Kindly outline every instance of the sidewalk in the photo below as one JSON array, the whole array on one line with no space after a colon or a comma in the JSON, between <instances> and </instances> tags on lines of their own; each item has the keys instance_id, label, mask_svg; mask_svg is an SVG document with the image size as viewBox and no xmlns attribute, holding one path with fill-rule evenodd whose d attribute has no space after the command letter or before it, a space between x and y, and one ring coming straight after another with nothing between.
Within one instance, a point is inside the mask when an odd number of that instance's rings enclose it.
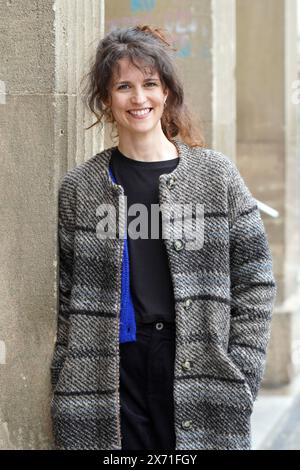
<instances>
[{"instance_id":1,"label":"sidewalk","mask_svg":"<svg viewBox=\"0 0 300 470\"><path fill-rule=\"evenodd\" d=\"M274 389L261 389L255 402L252 417L252 450L300 450L300 377L294 380L293 384Z\"/></svg>"}]
</instances>

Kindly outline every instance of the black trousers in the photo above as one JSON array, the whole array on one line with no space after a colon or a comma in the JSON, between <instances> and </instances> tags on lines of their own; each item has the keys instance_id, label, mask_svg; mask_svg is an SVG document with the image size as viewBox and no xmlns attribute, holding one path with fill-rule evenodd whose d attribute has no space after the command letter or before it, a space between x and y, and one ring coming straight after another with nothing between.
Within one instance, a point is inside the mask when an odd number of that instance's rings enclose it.
<instances>
[{"instance_id":1,"label":"black trousers","mask_svg":"<svg viewBox=\"0 0 300 470\"><path fill-rule=\"evenodd\" d=\"M149 324L137 324L136 342L120 343L120 389L122 450L175 450L174 406L173 393L175 348L175 323L158 322Z\"/></svg>"}]
</instances>

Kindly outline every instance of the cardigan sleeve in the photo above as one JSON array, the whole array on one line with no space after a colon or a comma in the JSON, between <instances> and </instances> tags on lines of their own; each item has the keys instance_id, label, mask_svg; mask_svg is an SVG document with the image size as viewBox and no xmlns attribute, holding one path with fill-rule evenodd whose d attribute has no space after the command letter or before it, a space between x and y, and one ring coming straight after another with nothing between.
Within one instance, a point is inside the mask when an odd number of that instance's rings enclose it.
<instances>
[{"instance_id":1,"label":"cardigan sleeve","mask_svg":"<svg viewBox=\"0 0 300 470\"><path fill-rule=\"evenodd\" d=\"M66 357L68 346L69 319L70 309L70 297L72 285L73 267L73 251L75 227L76 199L76 192L68 172L63 178L60 184L58 192L58 224L57 224L59 272L58 277L58 309L57 316L56 337L50 370L51 374L51 383L53 392L58 381L60 372L62 368Z\"/></svg>"},{"instance_id":2,"label":"cardigan sleeve","mask_svg":"<svg viewBox=\"0 0 300 470\"><path fill-rule=\"evenodd\" d=\"M271 320L276 294L276 284L273 273L272 258L263 222L260 215L257 203L246 185L235 164L232 161L228 190L229 234L231 298L231 313L228 349L228 355L242 373L252 393L253 401L256 399L264 373L267 348L270 337Z\"/></svg>"}]
</instances>

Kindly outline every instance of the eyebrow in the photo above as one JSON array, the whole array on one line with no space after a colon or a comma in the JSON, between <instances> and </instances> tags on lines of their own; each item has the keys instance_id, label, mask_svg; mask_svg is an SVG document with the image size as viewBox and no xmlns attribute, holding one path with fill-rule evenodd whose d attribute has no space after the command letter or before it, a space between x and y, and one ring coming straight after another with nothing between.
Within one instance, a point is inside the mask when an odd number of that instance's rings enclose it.
<instances>
[{"instance_id":1,"label":"eyebrow","mask_svg":"<svg viewBox=\"0 0 300 470\"><path fill-rule=\"evenodd\" d=\"M152 81L159 81L159 79L157 78L147 78L143 80L145 81L143 82ZM115 82L115 85L124 84L128 84L132 82L128 81L121 81L119 82Z\"/></svg>"}]
</instances>

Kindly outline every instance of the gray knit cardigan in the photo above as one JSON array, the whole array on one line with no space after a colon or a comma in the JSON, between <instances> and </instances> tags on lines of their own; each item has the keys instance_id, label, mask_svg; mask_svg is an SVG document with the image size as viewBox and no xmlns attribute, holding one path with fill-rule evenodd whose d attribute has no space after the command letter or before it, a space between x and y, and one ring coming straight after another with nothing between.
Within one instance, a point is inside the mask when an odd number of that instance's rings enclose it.
<instances>
[{"instance_id":1,"label":"gray knit cardigan","mask_svg":"<svg viewBox=\"0 0 300 470\"><path fill-rule=\"evenodd\" d=\"M204 205L204 244L199 250L187 250L185 237L178 241L171 238L164 238L174 290L176 321L176 352L174 368L174 394L176 450L192 449L239 450L251 449L251 416L264 371L276 290L270 251L263 223L256 203L234 163L225 155L210 149L189 146L177 138L172 140L179 152L179 162L174 171L159 176L159 204L199 203ZM55 449L121 449L119 377L119 326L122 258L124 241L123 237L100 239L96 234L96 226L100 219L96 208L101 204L113 204L122 221L125 213L123 186L112 183L108 169L113 147L98 153L66 173L62 178L59 189L59 304L56 339L51 367L51 381L53 389L51 409Z\"/></svg>"}]
</instances>

